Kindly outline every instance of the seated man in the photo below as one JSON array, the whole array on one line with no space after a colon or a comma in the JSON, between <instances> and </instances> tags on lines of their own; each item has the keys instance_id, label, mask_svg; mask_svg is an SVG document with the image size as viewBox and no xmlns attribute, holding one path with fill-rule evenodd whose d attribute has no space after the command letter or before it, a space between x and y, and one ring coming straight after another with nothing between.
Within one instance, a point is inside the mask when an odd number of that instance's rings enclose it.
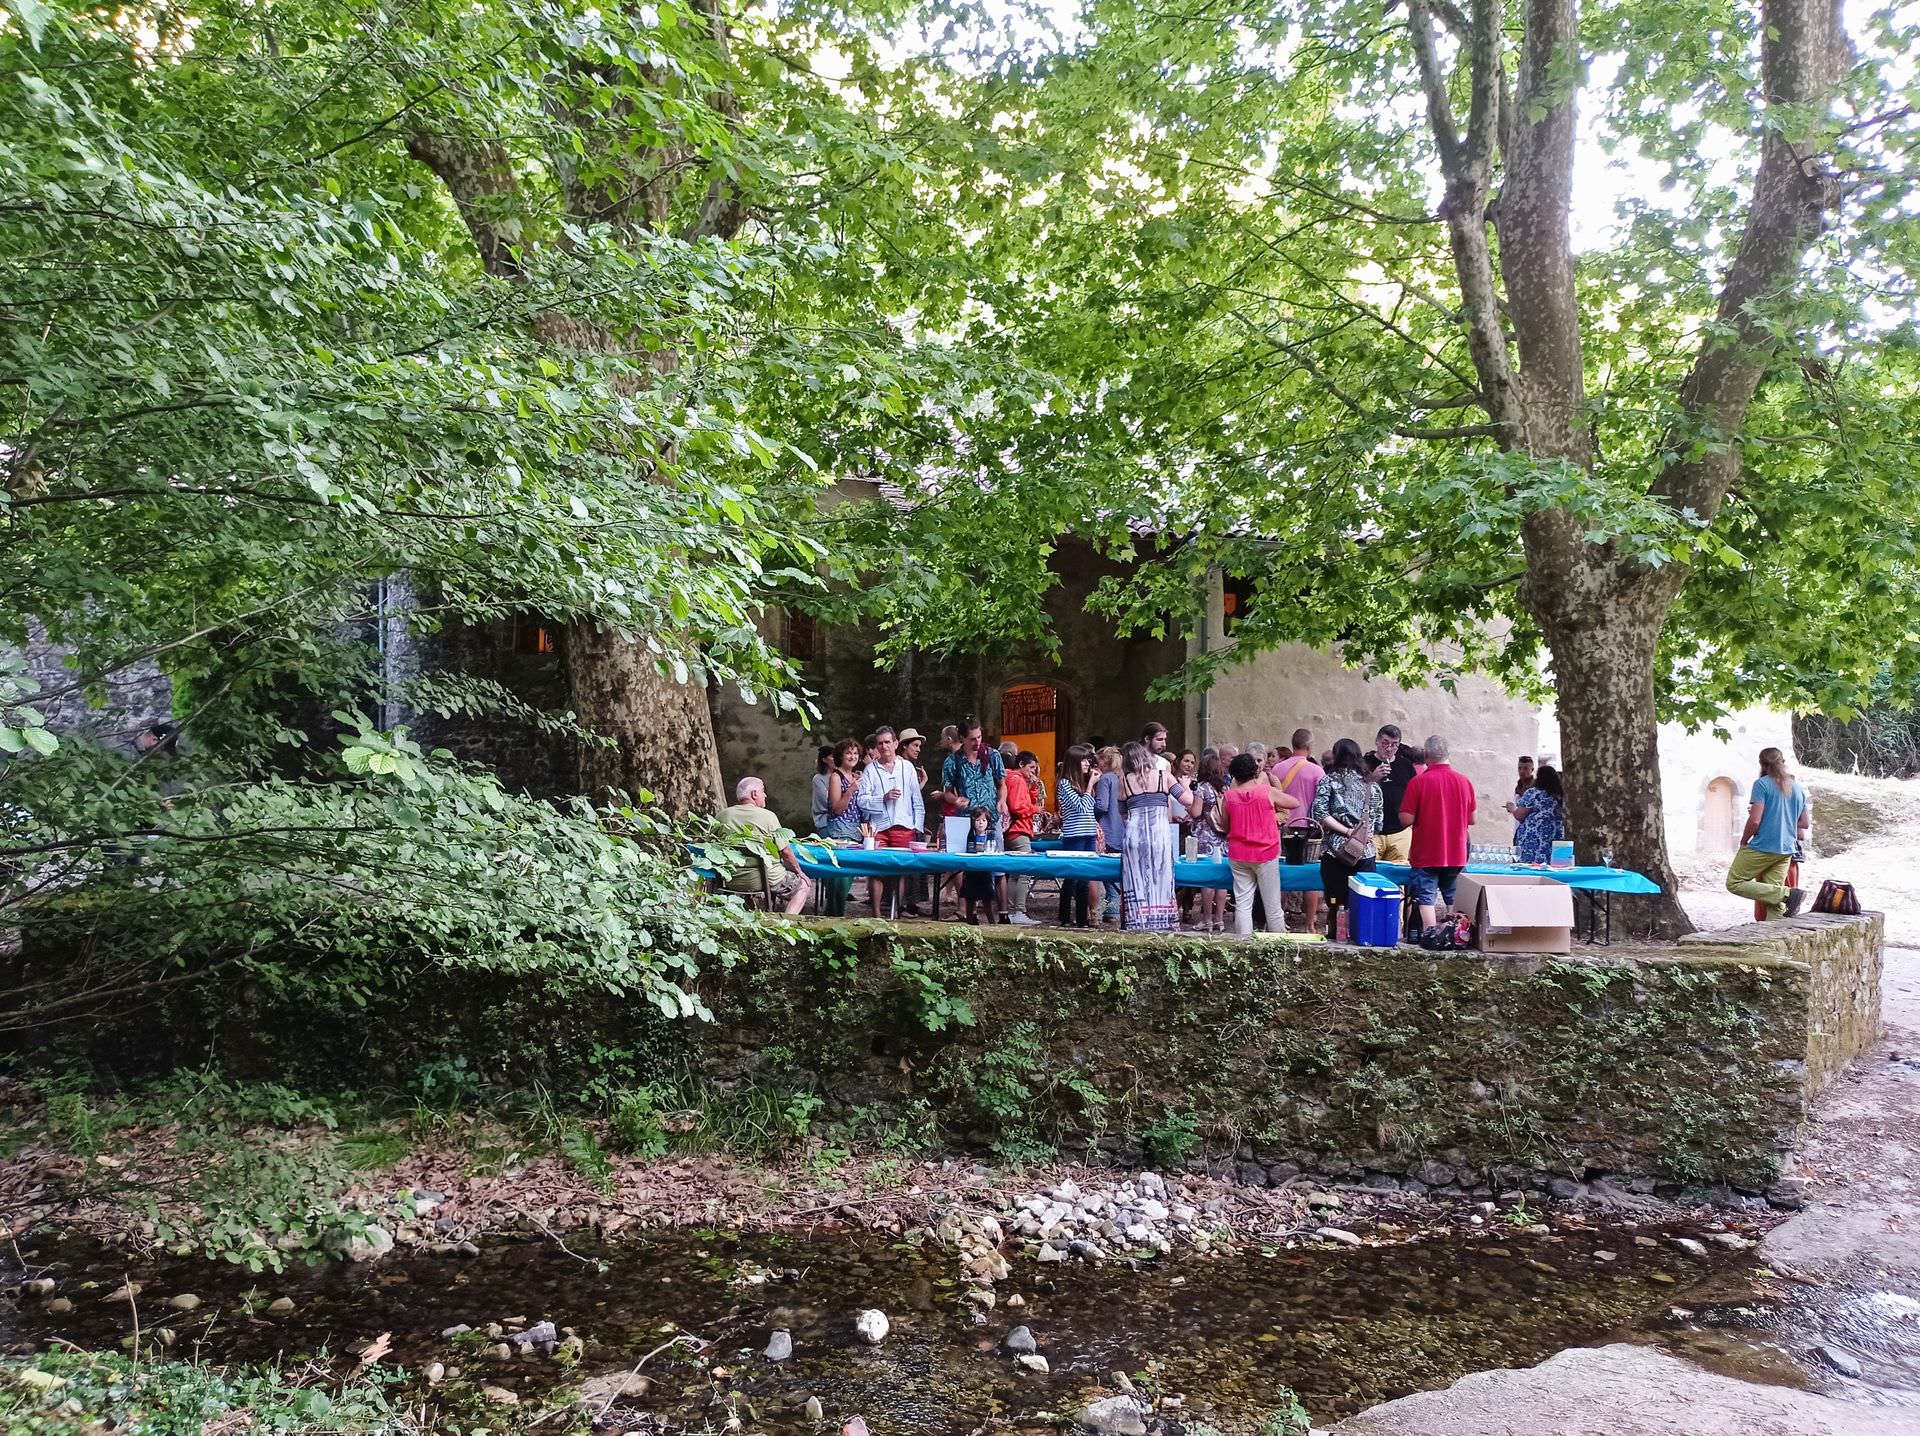
<instances>
[{"instance_id":1,"label":"seated man","mask_svg":"<svg viewBox=\"0 0 1920 1436\"><path fill-rule=\"evenodd\" d=\"M792 915L803 910L811 894L812 882L801 870L790 843L781 842L778 853L785 870L775 881L766 873L765 858L756 857L738 870L725 882L726 891L749 894L761 892L764 883L776 899L785 899L785 913ZM766 807L766 792L761 778L749 776L741 778L736 786L736 803L722 811L720 825L768 836L778 833L782 826L778 818Z\"/></svg>"}]
</instances>

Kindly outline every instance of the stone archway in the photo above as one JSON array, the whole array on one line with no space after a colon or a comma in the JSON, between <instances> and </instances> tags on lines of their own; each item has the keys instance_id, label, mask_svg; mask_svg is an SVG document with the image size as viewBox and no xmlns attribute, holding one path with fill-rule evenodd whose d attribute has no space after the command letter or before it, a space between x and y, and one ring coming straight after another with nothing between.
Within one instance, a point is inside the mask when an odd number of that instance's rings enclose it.
<instances>
[{"instance_id":1,"label":"stone archway","mask_svg":"<svg viewBox=\"0 0 1920 1436\"><path fill-rule=\"evenodd\" d=\"M1725 776L1717 776L1708 782L1702 796L1699 833L1699 848L1702 853L1729 854L1737 848L1739 837L1737 790L1732 780Z\"/></svg>"}]
</instances>

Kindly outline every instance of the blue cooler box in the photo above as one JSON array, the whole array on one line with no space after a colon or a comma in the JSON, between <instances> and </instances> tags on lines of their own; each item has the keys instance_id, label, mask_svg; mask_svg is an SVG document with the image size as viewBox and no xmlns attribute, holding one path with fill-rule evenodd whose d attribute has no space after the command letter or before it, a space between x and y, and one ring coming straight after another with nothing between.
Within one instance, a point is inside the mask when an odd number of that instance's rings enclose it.
<instances>
[{"instance_id":1,"label":"blue cooler box","mask_svg":"<svg viewBox=\"0 0 1920 1436\"><path fill-rule=\"evenodd\" d=\"M1352 897L1350 939L1359 946L1391 948L1399 945L1402 915L1402 889L1398 884L1376 873L1356 873L1348 880Z\"/></svg>"}]
</instances>

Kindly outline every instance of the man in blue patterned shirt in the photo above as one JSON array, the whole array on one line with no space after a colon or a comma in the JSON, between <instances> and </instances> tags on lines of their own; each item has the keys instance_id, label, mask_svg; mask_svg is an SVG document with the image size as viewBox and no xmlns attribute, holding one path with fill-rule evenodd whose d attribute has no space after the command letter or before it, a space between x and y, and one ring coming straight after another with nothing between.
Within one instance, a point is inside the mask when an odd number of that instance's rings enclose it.
<instances>
[{"instance_id":1,"label":"man in blue patterned shirt","mask_svg":"<svg viewBox=\"0 0 1920 1436\"><path fill-rule=\"evenodd\" d=\"M943 766L942 787L956 798L961 813L969 815L976 809L986 808L993 814L992 821L995 833L1003 832L1008 821L1005 768L999 754L984 746L981 724L969 717L961 723L961 747L948 756Z\"/></svg>"}]
</instances>

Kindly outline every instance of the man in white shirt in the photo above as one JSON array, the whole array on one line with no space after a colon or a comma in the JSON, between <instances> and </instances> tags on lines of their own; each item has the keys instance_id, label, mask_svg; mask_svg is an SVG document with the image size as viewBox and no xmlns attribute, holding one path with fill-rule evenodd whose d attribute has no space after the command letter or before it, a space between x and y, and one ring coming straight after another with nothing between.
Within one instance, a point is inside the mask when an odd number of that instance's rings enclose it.
<instances>
[{"instance_id":1,"label":"man in white shirt","mask_svg":"<svg viewBox=\"0 0 1920 1436\"><path fill-rule=\"evenodd\" d=\"M863 771L856 799L862 815L874 831L876 847L909 850L914 838L924 825L924 803L914 764L898 754L895 730L884 725L874 734L874 756ZM893 913L902 887L902 879L874 879L876 917Z\"/></svg>"}]
</instances>

